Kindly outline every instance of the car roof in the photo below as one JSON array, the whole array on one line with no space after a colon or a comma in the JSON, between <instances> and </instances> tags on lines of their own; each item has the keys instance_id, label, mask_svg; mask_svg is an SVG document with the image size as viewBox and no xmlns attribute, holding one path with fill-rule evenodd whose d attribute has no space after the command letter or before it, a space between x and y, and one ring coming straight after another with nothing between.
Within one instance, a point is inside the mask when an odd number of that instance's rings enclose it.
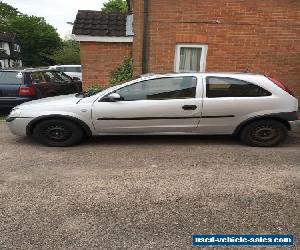
<instances>
[{"instance_id":1,"label":"car roof","mask_svg":"<svg viewBox=\"0 0 300 250\"><path fill-rule=\"evenodd\" d=\"M52 66L48 66L51 67L81 67L81 65L54 65Z\"/></svg>"},{"instance_id":2,"label":"car roof","mask_svg":"<svg viewBox=\"0 0 300 250\"><path fill-rule=\"evenodd\" d=\"M162 77L167 77L186 76L205 76L203 77L210 76L231 77L238 76L262 76L261 74L246 72L209 72L197 73L190 72L192 73L171 73L161 74L151 73L145 74L140 76L140 78L148 79Z\"/></svg>"},{"instance_id":3,"label":"car roof","mask_svg":"<svg viewBox=\"0 0 300 250\"><path fill-rule=\"evenodd\" d=\"M50 69L47 67L41 67L39 68L14 68L8 69L10 68L4 69L0 69L0 72L30 72L45 71L55 71L55 69Z\"/></svg>"}]
</instances>

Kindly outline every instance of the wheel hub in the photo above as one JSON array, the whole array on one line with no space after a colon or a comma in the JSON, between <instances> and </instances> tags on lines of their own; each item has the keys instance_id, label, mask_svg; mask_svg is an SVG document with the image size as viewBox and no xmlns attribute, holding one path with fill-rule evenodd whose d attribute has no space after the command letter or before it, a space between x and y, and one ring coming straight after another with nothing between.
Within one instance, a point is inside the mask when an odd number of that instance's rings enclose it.
<instances>
[{"instance_id":1,"label":"wheel hub","mask_svg":"<svg viewBox=\"0 0 300 250\"><path fill-rule=\"evenodd\" d=\"M68 128L64 126L59 124L55 124L50 126L46 129L45 134L46 135L48 139L56 141L62 141L67 139L70 138L71 134L71 132Z\"/></svg>"},{"instance_id":2,"label":"wheel hub","mask_svg":"<svg viewBox=\"0 0 300 250\"><path fill-rule=\"evenodd\" d=\"M251 135L255 140L260 141L266 141L274 139L277 135L277 131L276 130L273 126L269 125L263 125L265 126L260 126L253 130L253 133L252 131Z\"/></svg>"}]
</instances>

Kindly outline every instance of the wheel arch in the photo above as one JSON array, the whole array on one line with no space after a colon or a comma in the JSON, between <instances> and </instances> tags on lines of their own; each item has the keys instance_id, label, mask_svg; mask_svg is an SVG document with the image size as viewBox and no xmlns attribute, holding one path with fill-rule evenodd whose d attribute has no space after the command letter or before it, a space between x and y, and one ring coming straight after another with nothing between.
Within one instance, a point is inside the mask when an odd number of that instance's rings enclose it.
<instances>
[{"instance_id":1,"label":"wheel arch","mask_svg":"<svg viewBox=\"0 0 300 250\"><path fill-rule=\"evenodd\" d=\"M67 120L73 122L78 125L82 128L85 135L89 137L92 135L92 131L91 130L87 124L81 120L75 117L70 116L66 115L44 115L46 116L41 116L34 119L26 126L26 134L27 136L31 136L33 132L34 127L40 122L43 121L50 119L60 119Z\"/></svg>"},{"instance_id":2,"label":"wheel arch","mask_svg":"<svg viewBox=\"0 0 300 250\"><path fill-rule=\"evenodd\" d=\"M233 135L239 135L240 133L243 129L245 127L249 124L253 122L265 120L274 120L280 122L285 125L288 130L291 130L291 126L287 120L282 117L275 115L263 115L265 116L261 116L250 118L244 121L238 125L234 131Z\"/></svg>"}]
</instances>

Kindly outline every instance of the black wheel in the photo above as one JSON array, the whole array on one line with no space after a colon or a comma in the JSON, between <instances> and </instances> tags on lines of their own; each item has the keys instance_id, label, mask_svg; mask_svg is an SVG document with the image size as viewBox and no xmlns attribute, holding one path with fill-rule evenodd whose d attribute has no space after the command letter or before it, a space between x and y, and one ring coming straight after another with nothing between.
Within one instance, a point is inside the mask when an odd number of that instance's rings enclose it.
<instances>
[{"instance_id":1,"label":"black wheel","mask_svg":"<svg viewBox=\"0 0 300 250\"><path fill-rule=\"evenodd\" d=\"M40 122L34 127L33 132L33 138L43 144L47 146L56 147L64 147L73 145L78 143L82 140L83 136L83 132L82 128L78 125L70 121L61 119L49 119Z\"/></svg>"},{"instance_id":2,"label":"black wheel","mask_svg":"<svg viewBox=\"0 0 300 250\"><path fill-rule=\"evenodd\" d=\"M288 132L288 130L286 126L282 123L278 121L274 120L261 120L259 121L255 121L245 126L242 130L240 134L240 137L243 142L251 146L266 147L276 146L277 145L281 143L286 139Z\"/></svg>"}]
</instances>

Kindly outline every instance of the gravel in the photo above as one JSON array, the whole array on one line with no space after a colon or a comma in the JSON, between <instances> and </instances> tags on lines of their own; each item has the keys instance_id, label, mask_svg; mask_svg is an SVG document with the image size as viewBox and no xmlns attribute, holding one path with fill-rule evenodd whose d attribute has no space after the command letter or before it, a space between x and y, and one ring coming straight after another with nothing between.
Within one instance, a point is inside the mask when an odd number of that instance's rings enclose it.
<instances>
[{"instance_id":1,"label":"gravel","mask_svg":"<svg viewBox=\"0 0 300 250\"><path fill-rule=\"evenodd\" d=\"M255 148L244 146L235 138L224 136L111 136L94 138L76 147L64 148L49 148L39 145L27 138L18 137L10 134L4 122L0 123L0 249L168 249L191 249L191 234L292 234L299 238L299 214L300 164L300 130L291 134L286 143L280 147L272 148Z\"/></svg>"}]
</instances>

